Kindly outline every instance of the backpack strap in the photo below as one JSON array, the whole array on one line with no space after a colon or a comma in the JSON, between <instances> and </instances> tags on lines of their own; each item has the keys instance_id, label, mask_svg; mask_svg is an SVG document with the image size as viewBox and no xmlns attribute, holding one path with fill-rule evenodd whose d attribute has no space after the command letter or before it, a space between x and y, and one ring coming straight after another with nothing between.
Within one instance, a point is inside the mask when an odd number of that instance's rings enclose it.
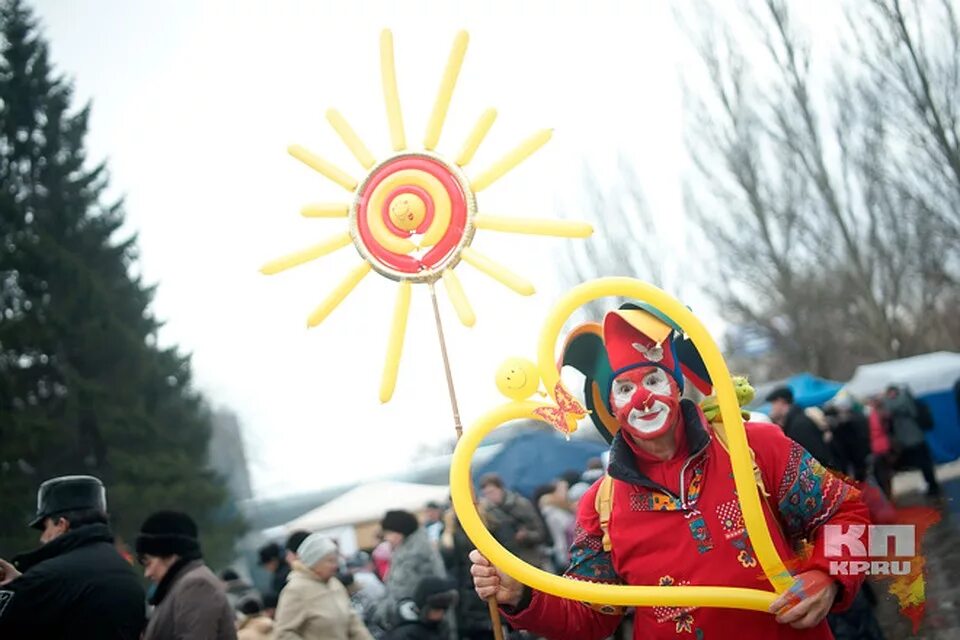
<instances>
[{"instance_id":1,"label":"backpack strap","mask_svg":"<svg viewBox=\"0 0 960 640\"><path fill-rule=\"evenodd\" d=\"M599 518L600 527L603 533L602 542L604 552L610 552L612 547L609 529L609 523L612 510L613 490L614 489L613 478L608 474L604 474L597 492L595 500L595 505Z\"/></svg>"}]
</instances>

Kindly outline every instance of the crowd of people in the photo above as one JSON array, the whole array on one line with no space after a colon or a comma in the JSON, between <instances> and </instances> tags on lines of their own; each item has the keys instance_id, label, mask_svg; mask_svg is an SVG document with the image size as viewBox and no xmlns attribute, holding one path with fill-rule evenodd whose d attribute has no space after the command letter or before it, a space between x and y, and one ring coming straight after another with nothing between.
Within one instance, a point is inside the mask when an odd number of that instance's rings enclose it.
<instances>
[{"instance_id":1,"label":"crowd of people","mask_svg":"<svg viewBox=\"0 0 960 640\"><path fill-rule=\"evenodd\" d=\"M934 472L933 459L924 434L934 427L929 409L924 402L913 397L907 386L891 385L881 394L868 399L864 406L846 394L830 399L823 407L802 408L795 404L792 391L787 387L776 388L765 398L771 405L770 418L783 428L786 435L800 444L823 465L859 483L874 482L888 499L892 498L892 479L896 471L914 469L921 470L926 484L928 498L939 499L942 492Z\"/></svg>"},{"instance_id":2,"label":"crowd of people","mask_svg":"<svg viewBox=\"0 0 960 640\"><path fill-rule=\"evenodd\" d=\"M344 556L336 539L302 530L259 548L259 563L270 575L269 588L259 592L229 568L215 574L204 561L197 526L189 514L159 510L144 521L135 542L136 556L125 558L114 544L108 521L105 485L91 476L67 476L46 481L38 491L38 513L31 525L40 531L41 547L7 562L0 559L0 637L144 640L486 640L495 637L483 589L493 583L509 624L508 635L550 635L552 615L571 616L561 603L513 586L504 591L505 578L478 555L450 505L426 504L420 516L405 510L389 510L380 521L380 542L376 547ZM924 408L905 388L892 387L863 407L843 396L818 409L800 409L788 388L775 389L767 398L780 435L764 432L780 449L809 457L808 469L823 483L834 482L815 467L814 460L862 489L872 482L890 499L892 471L906 467L922 469L930 497L941 495L923 432L928 429ZM501 544L525 562L562 575L586 569L593 580L615 575L605 550L616 541L604 528L598 495L620 473L630 482L647 482L659 492L662 485L628 473L622 435L612 446L609 468L599 459L590 460L585 471L570 471L534 490L530 499L511 489L496 473L479 478L478 512L488 529ZM833 607L826 618L837 637L882 638L870 609L870 589L858 594L852 582L842 609ZM756 567L748 545L739 548L736 562L745 567ZM690 526L701 554L714 544L694 529ZM611 619L601 616L588 622L612 633ZM870 629L868 635L844 636L844 626ZM697 425L704 414L688 407L683 415ZM145 590L133 567L138 561L150 586ZM648 511L631 494L630 512ZM676 617L684 628L693 618L681 612ZM703 438L691 430L683 438ZM634 450L631 460L646 460ZM845 499L854 508L855 493ZM651 510L671 510L669 503ZM671 483L669 472L659 482Z\"/></svg>"}]
</instances>

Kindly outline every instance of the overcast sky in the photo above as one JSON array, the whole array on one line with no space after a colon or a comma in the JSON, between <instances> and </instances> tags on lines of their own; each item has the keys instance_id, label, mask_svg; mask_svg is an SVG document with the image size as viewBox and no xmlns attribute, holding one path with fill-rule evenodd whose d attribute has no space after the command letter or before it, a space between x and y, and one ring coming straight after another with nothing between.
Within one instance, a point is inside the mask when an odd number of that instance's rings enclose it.
<instances>
[{"instance_id":1,"label":"overcast sky","mask_svg":"<svg viewBox=\"0 0 960 640\"><path fill-rule=\"evenodd\" d=\"M455 32L465 27L472 37L437 151L453 156L483 108L496 107L500 115L469 168L475 174L538 128L554 127L554 139L530 160L479 196L480 211L536 217L574 216L583 205L583 169L588 164L603 182L611 181L618 153L633 161L654 213L682 229L681 185L686 163L683 145L681 73L692 57L670 9L662 2L545 1L269 2L136 2L109 0L79 3L50 0L36 3L58 69L74 79L78 101L93 100L88 146L91 159L108 158L114 194L126 197L128 228L139 233L140 265L147 281L160 284L153 309L166 323L161 339L192 352L197 383L214 404L235 410L243 425L257 494L279 496L402 467L423 443L452 434L452 423L427 290L416 286L395 398L381 407L378 392L396 284L371 273L321 327L307 331L305 317L360 258L352 247L272 278L257 273L261 263L346 229L346 220L301 219L298 209L308 201L343 200L346 192L286 155L287 144L301 143L360 178L364 173L327 124L325 109L337 107L379 159L390 151L379 76L378 37L383 26L393 29L399 89L409 145L419 145ZM440 289L441 305L465 424L502 401L492 379L497 366L511 354L534 358L541 321L564 288L557 265L569 240L511 236L480 230L472 246L534 282L538 295L525 299L463 264L457 271L479 318L474 329L462 328ZM724 327L708 303L694 292L688 301L716 334ZM684 251L682 237L663 249L665 260Z\"/></svg>"}]
</instances>

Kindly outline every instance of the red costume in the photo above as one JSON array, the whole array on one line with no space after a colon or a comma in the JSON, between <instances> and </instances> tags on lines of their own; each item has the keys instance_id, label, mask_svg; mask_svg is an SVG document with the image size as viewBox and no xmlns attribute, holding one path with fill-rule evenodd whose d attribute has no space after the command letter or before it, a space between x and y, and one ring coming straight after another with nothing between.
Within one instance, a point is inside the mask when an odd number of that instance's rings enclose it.
<instances>
[{"instance_id":1,"label":"red costume","mask_svg":"<svg viewBox=\"0 0 960 640\"><path fill-rule=\"evenodd\" d=\"M757 559L745 530L734 484L730 459L698 407L687 399L674 404L683 383L675 348L662 337L652 339L636 330L637 322L626 321L635 328L624 331L622 311L608 316L603 327L610 375L587 378L588 390L599 380L608 397L638 389L628 402L607 403L607 416L615 416L622 427L613 439L608 473L613 479L613 496L608 528L611 550L605 551L596 500L600 480L581 499L567 578L605 583L639 585L709 585L772 589ZM746 434L769 497L760 499L774 543L783 558L798 558L787 564L795 575L815 568L828 573L830 559L823 557L823 524L868 524L868 512L856 489L828 471L773 424L746 423ZM812 629L798 630L778 622L771 613L732 609L656 607L635 609L634 638L749 639L799 638L825 640L833 638L825 619ZM604 613L586 604L526 589L519 606L503 610L512 625L551 638L601 639L611 634L621 622L622 612ZM662 461L643 450L635 441L643 438L644 421L656 421L657 410L668 407L680 415L668 424L675 429L676 451L672 458ZM861 585L862 576L833 576L840 586L832 610L847 608ZM668 373L673 403L664 398L662 379L659 388L646 383L657 370ZM801 560L796 551L805 540L812 546ZM639 326L651 326L647 317Z\"/></svg>"}]
</instances>

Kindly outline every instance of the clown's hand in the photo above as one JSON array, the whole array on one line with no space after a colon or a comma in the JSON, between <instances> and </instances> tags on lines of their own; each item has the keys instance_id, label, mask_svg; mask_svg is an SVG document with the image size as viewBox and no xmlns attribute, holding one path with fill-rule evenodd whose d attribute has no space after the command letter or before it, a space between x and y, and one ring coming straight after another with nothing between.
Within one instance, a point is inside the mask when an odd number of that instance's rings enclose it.
<instances>
[{"instance_id":1,"label":"clown's hand","mask_svg":"<svg viewBox=\"0 0 960 640\"><path fill-rule=\"evenodd\" d=\"M819 570L811 570L797 575L791 587L778 598L770 607L770 612L775 613L777 622L787 624L797 629L812 628L821 622L833 606L839 585L827 574Z\"/></svg>"},{"instance_id":2,"label":"clown's hand","mask_svg":"<svg viewBox=\"0 0 960 640\"><path fill-rule=\"evenodd\" d=\"M472 561L471 572L476 592L480 598L486 599L494 595L497 602L502 605L515 606L520 603L523 593L523 585L514 579L501 572L495 567L477 550L472 550L468 557Z\"/></svg>"}]
</instances>

